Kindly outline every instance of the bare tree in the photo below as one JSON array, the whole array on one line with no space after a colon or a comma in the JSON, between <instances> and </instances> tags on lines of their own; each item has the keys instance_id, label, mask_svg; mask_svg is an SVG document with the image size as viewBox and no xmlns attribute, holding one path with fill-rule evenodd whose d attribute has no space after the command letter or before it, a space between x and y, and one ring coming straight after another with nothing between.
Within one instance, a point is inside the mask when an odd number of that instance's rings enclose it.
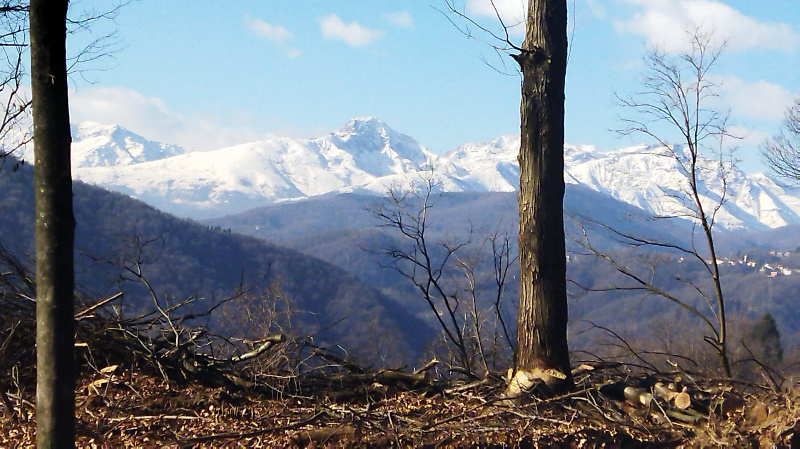
<instances>
[{"instance_id":1,"label":"bare tree","mask_svg":"<svg viewBox=\"0 0 800 449\"><path fill-rule=\"evenodd\" d=\"M518 158L520 165L520 184L518 193L519 227L520 294L517 318L517 333L514 362L510 375L509 396L514 396L542 381L554 392L568 390L572 385L567 336L568 309L567 305L565 236L563 216L564 180L564 102L566 69L568 56L566 0L529 0L525 22L526 32L521 46L511 41L511 29L518 24L507 24L495 4L491 2L503 32L498 33L479 23L457 7L453 1L445 0L448 10L467 24L459 29L469 37L477 39L474 30L486 36L487 43L497 52L508 54L514 58L522 75L521 126L521 145Z\"/></svg>"},{"instance_id":2,"label":"bare tree","mask_svg":"<svg viewBox=\"0 0 800 449\"><path fill-rule=\"evenodd\" d=\"M31 0L29 7L31 54L31 80L33 104L34 146L37 162L34 174L35 221L37 280L37 447L68 447L74 445L74 297L74 232L75 224L72 206L72 186L70 152L71 137L69 120L66 54L66 24L68 1Z\"/></svg>"},{"instance_id":3,"label":"bare tree","mask_svg":"<svg viewBox=\"0 0 800 449\"><path fill-rule=\"evenodd\" d=\"M511 252L510 238L499 231L475 242L475 231L470 224L467 237L458 241L436 239L430 232L432 226L431 213L434 207L436 185L431 172L419 182L406 189L390 188L385 203L372 207L369 211L378 222L378 226L398 232L402 242L368 250L389 259L385 266L394 270L412 283L421 294L441 330L453 371L472 377L483 377L486 371L496 369L500 354L514 347L502 311L506 279L510 268L517 258ZM492 260L492 279L485 279L485 271L479 268L488 252ZM491 300L483 300L488 290Z\"/></svg>"},{"instance_id":4,"label":"bare tree","mask_svg":"<svg viewBox=\"0 0 800 449\"><path fill-rule=\"evenodd\" d=\"M764 160L772 171L779 176L795 183L800 183L800 98L795 100L794 105L787 110L785 116L783 123L783 129L777 134L762 144L761 149L761 153Z\"/></svg>"},{"instance_id":5,"label":"bare tree","mask_svg":"<svg viewBox=\"0 0 800 449\"><path fill-rule=\"evenodd\" d=\"M716 351L725 374L731 376L727 345L727 328L724 297L713 234L716 215L726 200L726 182L735 162L726 141L731 137L727 130L727 114L713 108L718 89L708 73L716 64L724 46L717 47L711 46L711 36L697 30L689 35L692 49L677 55L670 55L655 49L646 58L646 68L642 91L626 98L618 97L619 104L633 114L623 120L625 127L617 131L624 135L643 135L656 141L662 148L662 156L672 159L680 171L685 174L686 184L674 198L680 202L684 210L676 215L656 218L689 218L700 230L698 243L694 232L689 242L677 243L645 238L613 230L617 237L634 246L646 246L679 251L698 263L710 278L710 289L690 281L684 281L708 307L711 319L688 300L676 297L654 284L651 278L637 274L633 269L615 262L612 258L593 251L616 266L617 270L635 283L635 287L663 297L679 305L702 320L713 334L705 339ZM720 180L722 191L710 195L704 180L709 173ZM670 145L666 136L678 132L678 145Z\"/></svg>"}]
</instances>

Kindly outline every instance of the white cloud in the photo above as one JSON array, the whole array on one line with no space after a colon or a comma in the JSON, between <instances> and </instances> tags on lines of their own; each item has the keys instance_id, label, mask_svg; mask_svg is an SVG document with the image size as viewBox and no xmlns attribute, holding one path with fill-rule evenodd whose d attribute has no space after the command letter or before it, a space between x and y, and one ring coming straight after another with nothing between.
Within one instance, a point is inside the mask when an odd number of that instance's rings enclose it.
<instances>
[{"instance_id":1,"label":"white cloud","mask_svg":"<svg viewBox=\"0 0 800 449\"><path fill-rule=\"evenodd\" d=\"M345 24L336 14L331 14L320 20L322 34L325 39L340 40L351 46L360 47L368 45L382 36L383 32L380 30L367 28L355 22Z\"/></svg>"},{"instance_id":2,"label":"white cloud","mask_svg":"<svg viewBox=\"0 0 800 449\"><path fill-rule=\"evenodd\" d=\"M261 38L275 43L282 44L287 40L293 38L293 34L284 27L279 25L274 25L261 20L247 16L244 19L245 25L257 36Z\"/></svg>"},{"instance_id":3,"label":"white cloud","mask_svg":"<svg viewBox=\"0 0 800 449\"><path fill-rule=\"evenodd\" d=\"M760 120L771 120L778 121L782 119L785 112L793 103L794 95L788 90L779 85L760 80L753 82L746 82L734 76L729 75L721 78L718 82L725 100L730 105L732 115Z\"/></svg>"},{"instance_id":4,"label":"white cloud","mask_svg":"<svg viewBox=\"0 0 800 449\"><path fill-rule=\"evenodd\" d=\"M627 20L614 22L619 31L628 32L645 36L650 44L658 46L668 52L676 52L685 50L690 46L686 32L698 29L705 33L712 33L717 44L726 40L731 50L745 50L758 47L790 51L800 48L800 35L785 23L763 23L747 16L718 0L621 0L638 10Z\"/></svg>"},{"instance_id":5,"label":"white cloud","mask_svg":"<svg viewBox=\"0 0 800 449\"><path fill-rule=\"evenodd\" d=\"M729 127L727 131L734 138L729 138L725 142L731 146L750 149L755 149L766 140L771 137L770 133L762 130L739 126L734 125Z\"/></svg>"},{"instance_id":6,"label":"white cloud","mask_svg":"<svg viewBox=\"0 0 800 449\"><path fill-rule=\"evenodd\" d=\"M727 137L724 142L725 145L736 150L734 155L738 161L738 168L750 173L755 172L764 172L768 170L764 165L758 149L771 135L769 132L759 129L734 125L729 127L727 130L732 137Z\"/></svg>"},{"instance_id":7,"label":"white cloud","mask_svg":"<svg viewBox=\"0 0 800 449\"><path fill-rule=\"evenodd\" d=\"M263 139L272 136L269 134L261 134L246 126L228 127L219 124L220 117L208 116L187 117L169 109L162 99L146 96L136 91L120 87L96 87L70 92L70 113L72 122L93 121L105 124L118 124L149 139L166 143L177 144L191 150L211 150L241 143Z\"/></svg>"},{"instance_id":8,"label":"white cloud","mask_svg":"<svg viewBox=\"0 0 800 449\"><path fill-rule=\"evenodd\" d=\"M383 13L382 17L391 24L397 27L409 29L414 28L413 20L411 14L407 11L396 11L392 12Z\"/></svg>"},{"instance_id":9,"label":"white cloud","mask_svg":"<svg viewBox=\"0 0 800 449\"><path fill-rule=\"evenodd\" d=\"M497 19L498 15L513 34L519 35L523 35L525 31L525 23L528 1L526 0L467 0L465 11L470 17L484 17Z\"/></svg>"},{"instance_id":10,"label":"white cloud","mask_svg":"<svg viewBox=\"0 0 800 449\"><path fill-rule=\"evenodd\" d=\"M297 48L287 47L286 42L294 38L293 34L284 27L280 25L274 25L256 18L245 16L244 21L245 26L256 36L260 38L278 45L284 50L287 57L292 58L299 56L300 52Z\"/></svg>"}]
</instances>

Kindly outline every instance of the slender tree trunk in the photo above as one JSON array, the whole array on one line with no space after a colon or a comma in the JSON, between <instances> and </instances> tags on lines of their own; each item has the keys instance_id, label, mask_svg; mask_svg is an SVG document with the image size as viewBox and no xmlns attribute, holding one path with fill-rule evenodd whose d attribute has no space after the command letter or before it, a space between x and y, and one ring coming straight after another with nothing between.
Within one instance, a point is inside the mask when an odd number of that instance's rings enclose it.
<instances>
[{"instance_id":1,"label":"slender tree trunk","mask_svg":"<svg viewBox=\"0 0 800 449\"><path fill-rule=\"evenodd\" d=\"M37 448L74 447L74 320L73 293L74 281L73 252L75 223L72 206L72 186L70 162L70 134L66 61L66 26L67 0L31 0L29 8L31 55L31 79L33 108L35 164L34 174L37 287L37 403L36 407L37 429Z\"/></svg>"},{"instance_id":2,"label":"slender tree trunk","mask_svg":"<svg viewBox=\"0 0 800 449\"><path fill-rule=\"evenodd\" d=\"M567 23L566 0L529 0L527 27L522 54L514 56L521 68L523 76L521 110L521 146L518 158L520 167L519 220L520 295L517 322L517 345L515 355L515 379L542 379L555 391L562 391L572 386L567 340L566 254L563 216L564 178L564 93L567 52Z\"/></svg>"},{"instance_id":3,"label":"slender tree trunk","mask_svg":"<svg viewBox=\"0 0 800 449\"><path fill-rule=\"evenodd\" d=\"M712 343L717 352L720 359L720 363L727 377L730 378L732 374L727 347L727 322L725 310L725 304L716 253L716 249L713 237L712 229L700 198L696 178L698 169L694 159L691 165L691 177L690 186L694 203L697 209L698 215L705 237L711 261L709 268L711 272L717 307L716 315L718 326L716 334L716 338ZM688 142L689 147L694 155L698 154L696 143Z\"/></svg>"}]
</instances>

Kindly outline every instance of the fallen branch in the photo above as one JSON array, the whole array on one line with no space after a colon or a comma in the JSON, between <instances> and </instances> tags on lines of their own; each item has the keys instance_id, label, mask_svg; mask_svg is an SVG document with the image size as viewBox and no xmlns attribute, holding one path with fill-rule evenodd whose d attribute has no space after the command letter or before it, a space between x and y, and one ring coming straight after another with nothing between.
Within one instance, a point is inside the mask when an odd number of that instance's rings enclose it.
<instances>
[{"instance_id":1,"label":"fallen branch","mask_svg":"<svg viewBox=\"0 0 800 449\"><path fill-rule=\"evenodd\" d=\"M237 440L245 438L253 437L270 433L296 429L297 428L309 424L313 422L326 413L324 410L318 412L309 418L292 424L261 429L249 432L237 433L222 433L196 437L175 441L182 445L200 443L223 439L233 439Z\"/></svg>"},{"instance_id":2,"label":"fallen branch","mask_svg":"<svg viewBox=\"0 0 800 449\"><path fill-rule=\"evenodd\" d=\"M84 318L96 310L117 299L123 296L123 292L119 292L111 296L98 302L84 310L76 314L74 317L75 320L79 320Z\"/></svg>"},{"instance_id":3,"label":"fallen branch","mask_svg":"<svg viewBox=\"0 0 800 449\"><path fill-rule=\"evenodd\" d=\"M348 370L349 371L364 374L367 372L363 367L356 363L340 357L318 346L306 342L306 345L314 349L313 355L316 355L337 365Z\"/></svg>"},{"instance_id":4,"label":"fallen branch","mask_svg":"<svg viewBox=\"0 0 800 449\"><path fill-rule=\"evenodd\" d=\"M258 348L240 355L230 357L229 359L220 359L212 358L212 361L216 363L225 362L232 364L239 363L259 356L264 353L277 344L286 341L286 337L282 333L277 335L272 335L265 338L263 343Z\"/></svg>"},{"instance_id":5,"label":"fallen branch","mask_svg":"<svg viewBox=\"0 0 800 449\"><path fill-rule=\"evenodd\" d=\"M435 358L431 359L431 360L414 371L413 372L414 375L425 373L439 364L439 361Z\"/></svg>"}]
</instances>

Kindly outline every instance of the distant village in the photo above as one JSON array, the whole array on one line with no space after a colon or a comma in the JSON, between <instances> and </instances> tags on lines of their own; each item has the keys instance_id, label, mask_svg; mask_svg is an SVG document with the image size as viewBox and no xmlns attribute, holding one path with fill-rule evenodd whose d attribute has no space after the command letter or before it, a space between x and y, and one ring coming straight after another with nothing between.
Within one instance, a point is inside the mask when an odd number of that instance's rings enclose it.
<instances>
[{"instance_id":1,"label":"distant village","mask_svg":"<svg viewBox=\"0 0 800 449\"><path fill-rule=\"evenodd\" d=\"M773 278L779 276L779 275L788 276L792 275L793 271L797 272L798 268L789 268L777 263L765 263L757 271L765 273L768 277ZM770 251L770 255L780 258L787 258L791 256L791 252L787 251L783 252L777 251ZM756 267L755 263L746 261L747 257L745 254L744 258L747 264L747 266Z\"/></svg>"},{"instance_id":2,"label":"distant village","mask_svg":"<svg viewBox=\"0 0 800 449\"><path fill-rule=\"evenodd\" d=\"M761 273L770 278L775 278L779 276L790 276L794 273L800 272L800 268L786 266L778 260L778 262L760 263L751 259L745 254L739 259L717 258L717 265L744 266L749 267ZM773 256L774 258L787 260L794 254L789 251L774 251L769 251L769 255ZM679 257L679 263L684 261L684 257ZM705 260L710 264L712 260Z\"/></svg>"}]
</instances>

